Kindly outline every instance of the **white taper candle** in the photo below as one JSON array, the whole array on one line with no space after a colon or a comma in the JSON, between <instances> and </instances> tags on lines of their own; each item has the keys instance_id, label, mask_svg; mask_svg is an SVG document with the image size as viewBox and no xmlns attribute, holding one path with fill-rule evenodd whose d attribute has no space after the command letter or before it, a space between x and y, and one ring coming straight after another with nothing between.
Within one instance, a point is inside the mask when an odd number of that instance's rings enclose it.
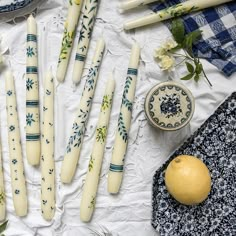
<instances>
[{"instance_id":1,"label":"white taper candle","mask_svg":"<svg viewBox=\"0 0 236 236\"><path fill-rule=\"evenodd\" d=\"M80 206L80 217L83 222L87 222L91 219L95 206L95 204L100 175L102 163L106 141L107 133L109 122L112 103L115 86L115 82L112 77L108 81L106 87L105 92L101 106L99 118L96 130L94 146L91 154L87 172L85 184L84 183L82 198Z\"/></svg>"},{"instance_id":2,"label":"white taper candle","mask_svg":"<svg viewBox=\"0 0 236 236\"><path fill-rule=\"evenodd\" d=\"M185 2L184 2L159 11L155 13L152 13L148 15L135 20L132 20L124 24L124 29L127 30L159 22L172 18L186 14L203 9L215 6L232 1L233 0L207 0L209 1L203 0L190 0Z\"/></svg>"},{"instance_id":3,"label":"white taper candle","mask_svg":"<svg viewBox=\"0 0 236 236\"><path fill-rule=\"evenodd\" d=\"M12 194L15 211L17 216L25 216L27 213L28 204L27 201L27 195L25 178L24 171L24 167L22 155L22 150L20 137L20 133L18 117L16 97L14 81L13 76L11 71L7 71L5 75L6 99L7 120L8 128L9 155L11 175Z\"/></svg>"},{"instance_id":4,"label":"white taper candle","mask_svg":"<svg viewBox=\"0 0 236 236\"><path fill-rule=\"evenodd\" d=\"M120 7L120 9L125 11L126 10L132 9L140 6L146 5L150 3L152 3L160 0L129 0L127 1L128 0L121 2Z\"/></svg>"},{"instance_id":5,"label":"white taper candle","mask_svg":"<svg viewBox=\"0 0 236 236\"><path fill-rule=\"evenodd\" d=\"M46 75L44 83L44 98L43 113L42 136L42 142L41 165L41 172L42 176L41 183L41 208L42 214L45 220L50 220L54 217L55 211L55 174L54 151L54 79L50 71Z\"/></svg>"},{"instance_id":6,"label":"white taper candle","mask_svg":"<svg viewBox=\"0 0 236 236\"><path fill-rule=\"evenodd\" d=\"M67 145L66 152L62 165L61 170L61 181L64 183L70 183L75 173L80 154L84 133L90 110L92 103L92 101L94 94L100 66L102 59L104 51L105 43L103 39L100 39L97 43L96 49L91 68L90 68L80 102L78 112L75 120L73 124L71 134Z\"/></svg>"},{"instance_id":7,"label":"white taper candle","mask_svg":"<svg viewBox=\"0 0 236 236\"><path fill-rule=\"evenodd\" d=\"M60 53L58 63L57 72L56 77L59 82L63 82L65 78L69 61L73 44L74 40L75 33L79 18L82 5L83 5L83 0L70 0L69 2L67 19L66 19L64 27L64 31L62 40Z\"/></svg>"},{"instance_id":8,"label":"white taper candle","mask_svg":"<svg viewBox=\"0 0 236 236\"><path fill-rule=\"evenodd\" d=\"M39 104L38 71L38 65L37 42L37 26L34 16L30 15L27 21L27 35L26 58L26 153L27 159L29 164L34 165L38 165L40 160L40 119Z\"/></svg>"},{"instance_id":9,"label":"white taper candle","mask_svg":"<svg viewBox=\"0 0 236 236\"><path fill-rule=\"evenodd\" d=\"M2 156L1 143L0 144L0 221L3 221L5 219L6 205L5 193L4 184L3 166Z\"/></svg>"},{"instance_id":10,"label":"white taper candle","mask_svg":"<svg viewBox=\"0 0 236 236\"><path fill-rule=\"evenodd\" d=\"M132 48L130 60L125 84L123 94L118 123L113 150L112 158L109 171L108 178L108 192L115 194L119 192L119 191L123 176L124 161L128 142L128 137L131 121L131 115L133 102L135 93L136 83L140 53L140 49L139 44L135 43Z\"/></svg>"},{"instance_id":11,"label":"white taper candle","mask_svg":"<svg viewBox=\"0 0 236 236\"><path fill-rule=\"evenodd\" d=\"M95 23L96 13L97 15L98 0L86 0L85 7L85 9L83 17L82 26L80 32L79 38L76 55L75 57L75 61L74 65L72 78L74 83L77 84L79 83L82 75L85 61L87 54L90 41L94 24Z\"/></svg>"}]
</instances>

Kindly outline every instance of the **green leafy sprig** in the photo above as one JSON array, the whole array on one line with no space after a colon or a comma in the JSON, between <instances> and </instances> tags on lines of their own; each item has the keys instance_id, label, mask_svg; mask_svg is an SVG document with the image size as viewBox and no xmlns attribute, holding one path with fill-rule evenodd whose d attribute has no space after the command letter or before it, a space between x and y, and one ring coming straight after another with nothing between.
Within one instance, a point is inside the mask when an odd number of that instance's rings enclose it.
<instances>
[{"instance_id":1,"label":"green leafy sprig","mask_svg":"<svg viewBox=\"0 0 236 236\"><path fill-rule=\"evenodd\" d=\"M172 21L171 27L171 31L174 38L177 43L177 46L169 51L169 52L175 56L179 57L183 57L185 59L180 63L185 62L188 71L187 75L181 78L181 80L188 80L193 79L197 82L198 82L202 74L205 78L211 87L212 85L207 76L205 72L202 64L200 61L200 59L193 54L193 44L199 40L202 36L202 32L200 30L196 30L187 34L185 34L185 30L183 20L179 19L177 19ZM176 52L180 49L184 49L185 55L183 55Z\"/></svg>"},{"instance_id":2,"label":"green leafy sprig","mask_svg":"<svg viewBox=\"0 0 236 236\"><path fill-rule=\"evenodd\" d=\"M3 232L5 231L8 223L8 220L5 221L5 222L0 225L0 235L3 236L4 236Z\"/></svg>"}]
</instances>

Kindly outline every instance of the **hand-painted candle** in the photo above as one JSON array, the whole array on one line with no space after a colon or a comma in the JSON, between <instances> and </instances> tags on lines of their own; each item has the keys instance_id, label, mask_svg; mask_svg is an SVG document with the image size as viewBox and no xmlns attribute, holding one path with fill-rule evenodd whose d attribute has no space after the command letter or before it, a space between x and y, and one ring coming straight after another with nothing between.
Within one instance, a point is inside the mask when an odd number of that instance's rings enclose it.
<instances>
[{"instance_id":1,"label":"hand-painted candle","mask_svg":"<svg viewBox=\"0 0 236 236\"><path fill-rule=\"evenodd\" d=\"M28 204L27 203L27 198L26 185L24 171L24 167L22 155L22 150L20 136L19 122L18 120L17 105L16 98L14 81L13 77L12 72L8 71L5 75L6 99L7 118L8 130L9 154L10 165L11 175L11 180L13 200L15 211L17 216L25 216L27 213Z\"/></svg>"},{"instance_id":2,"label":"hand-painted candle","mask_svg":"<svg viewBox=\"0 0 236 236\"><path fill-rule=\"evenodd\" d=\"M109 173L108 178L108 192L115 194L119 192L119 191L123 176L124 160L126 152L127 147L129 128L130 130L132 108L135 92L138 68L140 54L140 50L139 46L136 42L132 48L130 61L123 93L122 102L119 116L118 120L118 124L113 150L112 159L110 165Z\"/></svg>"},{"instance_id":3,"label":"hand-painted candle","mask_svg":"<svg viewBox=\"0 0 236 236\"><path fill-rule=\"evenodd\" d=\"M124 29L127 30L159 22L172 18L176 17L196 11L207 8L215 6L232 1L233 0L207 0L209 1L203 0L190 0L185 2L184 2L170 7L148 15L143 17L136 20L133 20L124 24Z\"/></svg>"},{"instance_id":4,"label":"hand-painted candle","mask_svg":"<svg viewBox=\"0 0 236 236\"><path fill-rule=\"evenodd\" d=\"M54 151L54 80L51 72L48 72L45 78L44 85L44 98L43 113L42 136L42 142L41 165L41 171L42 175L41 184L41 206L42 214L45 220L50 220L54 217L55 209L55 174Z\"/></svg>"},{"instance_id":5,"label":"hand-painted candle","mask_svg":"<svg viewBox=\"0 0 236 236\"><path fill-rule=\"evenodd\" d=\"M103 39L100 39L97 43L96 49L91 68L90 68L80 102L78 111L77 116L73 124L71 134L67 145L66 152L62 165L61 172L61 181L64 183L70 183L74 175L79 158L81 148L85 129L86 123L88 119L91 106L96 86L99 70L103 55L104 51L105 43Z\"/></svg>"},{"instance_id":6,"label":"hand-painted candle","mask_svg":"<svg viewBox=\"0 0 236 236\"><path fill-rule=\"evenodd\" d=\"M3 170L2 158L1 153L1 143L0 146L0 221L3 221L5 218L6 205L5 198L4 181Z\"/></svg>"},{"instance_id":7,"label":"hand-painted candle","mask_svg":"<svg viewBox=\"0 0 236 236\"><path fill-rule=\"evenodd\" d=\"M38 76L38 66L37 43L37 26L34 18L31 14L27 21L27 36L26 59L27 57L26 64L26 153L27 159L29 164L34 165L38 165L40 160L40 122L39 99Z\"/></svg>"},{"instance_id":8,"label":"hand-painted candle","mask_svg":"<svg viewBox=\"0 0 236 236\"><path fill-rule=\"evenodd\" d=\"M65 23L63 36L62 40L61 49L58 62L57 73L56 75L59 82L63 82L65 78L66 73L70 57L75 35L76 27L77 26L80 14L81 7L83 4L83 0L69 0L68 15Z\"/></svg>"},{"instance_id":9,"label":"hand-painted candle","mask_svg":"<svg viewBox=\"0 0 236 236\"><path fill-rule=\"evenodd\" d=\"M80 32L79 40L76 53L72 79L75 84L78 84L81 78L83 71L85 61L92 32L95 21L97 10L98 4L98 0L86 0L85 9L83 17L82 26Z\"/></svg>"},{"instance_id":10,"label":"hand-painted candle","mask_svg":"<svg viewBox=\"0 0 236 236\"><path fill-rule=\"evenodd\" d=\"M127 1L123 1L120 5L120 9L125 11L126 10L132 9L140 6L146 5L153 2L160 1L158 0L131 0Z\"/></svg>"},{"instance_id":11,"label":"hand-painted candle","mask_svg":"<svg viewBox=\"0 0 236 236\"><path fill-rule=\"evenodd\" d=\"M95 206L95 204L100 175L105 145L106 141L107 133L109 122L112 103L113 95L115 87L115 82L112 78L108 80L103 99L101 106L100 114L99 119L96 130L96 137L89 163L85 184L84 183L82 198L80 206L80 217L83 222L87 222L91 219Z\"/></svg>"}]
</instances>

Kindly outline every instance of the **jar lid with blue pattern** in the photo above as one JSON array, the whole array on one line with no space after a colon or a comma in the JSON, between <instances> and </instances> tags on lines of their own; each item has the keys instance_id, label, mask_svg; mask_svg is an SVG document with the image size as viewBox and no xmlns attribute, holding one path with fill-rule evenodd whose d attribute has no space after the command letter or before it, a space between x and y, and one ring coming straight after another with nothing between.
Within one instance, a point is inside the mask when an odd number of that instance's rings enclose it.
<instances>
[{"instance_id":1,"label":"jar lid with blue pattern","mask_svg":"<svg viewBox=\"0 0 236 236\"><path fill-rule=\"evenodd\" d=\"M190 121L192 117L194 112L195 106L194 98L192 94L185 86L180 83L172 81L168 81L166 82L162 82L153 87L148 93L146 97L145 104L145 111L147 118L151 124L155 127L165 130L172 131L177 130L187 125Z\"/></svg>"}]
</instances>

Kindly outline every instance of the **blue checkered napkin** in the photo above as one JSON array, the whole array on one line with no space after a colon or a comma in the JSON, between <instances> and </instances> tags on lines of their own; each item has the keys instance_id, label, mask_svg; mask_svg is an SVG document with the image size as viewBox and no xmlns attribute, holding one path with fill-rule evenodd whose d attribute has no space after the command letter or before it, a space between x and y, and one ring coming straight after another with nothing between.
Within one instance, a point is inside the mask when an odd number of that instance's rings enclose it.
<instances>
[{"instance_id":1,"label":"blue checkered napkin","mask_svg":"<svg viewBox=\"0 0 236 236\"><path fill-rule=\"evenodd\" d=\"M202 11L186 15L182 17L184 20L186 32L191 32L197 29L202 30L203 35L202 39L195 44L194 51L195 55L206 59L220 70L227 76L229 76L236 71L236 2L234 1L228 3L214 8L210 8ZM179 3L184 2L184 0L167 0L164 2L158 3L150 5L150 6L153 11L157 11L165 8Z\"/></svg>"}]
</instances>

